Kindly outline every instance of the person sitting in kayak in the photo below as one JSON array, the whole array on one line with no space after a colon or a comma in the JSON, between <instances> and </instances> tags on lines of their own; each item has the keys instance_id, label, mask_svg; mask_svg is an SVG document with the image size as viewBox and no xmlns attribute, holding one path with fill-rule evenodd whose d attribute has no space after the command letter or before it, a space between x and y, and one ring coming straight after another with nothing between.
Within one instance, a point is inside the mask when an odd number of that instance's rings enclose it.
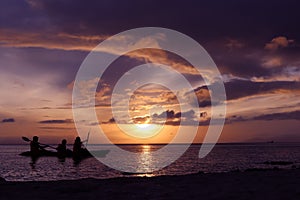
<instances>
[{"instance_id":1,"label":"person sitting in kayak","mask_svg":"<svg viewBox=\"0 0 300 200\"><path fill-rule=\"evenodd\" d=\"M44 150L44 147L40 145L40 143L38 141L39 137L38 139L38 136L34 136L32 141L30 143L30 153L32 161L31 163L32 167L36 162L38 158L39 157L42 150Z\"/></svg>"},{"instance_id":2,"label":"person sitting in kayak","mask_svg":"<svg viewBox=\"0 0 300 200\"><path fill-rule=\"evenodd\" d=\"M81 138L80 137L76 137L75 141L73 145L73 160L76 161L80 161L81 159L81 154L83 149L82 146Z\"/></svg>"},{"instance_id":3,"label":"person sitting in kayak","mask_svg":"<svg viewBox=\"0 0 300 200\"><path fill-rule=\"evenodd\" d=\"M63 162L64 162L67 155L67 146L66 148L67 140L65 139L63 139L61 143L61 145L60 143L56 149L58 154L58 156L59 160Z\"/></svg>"}]
</instances>

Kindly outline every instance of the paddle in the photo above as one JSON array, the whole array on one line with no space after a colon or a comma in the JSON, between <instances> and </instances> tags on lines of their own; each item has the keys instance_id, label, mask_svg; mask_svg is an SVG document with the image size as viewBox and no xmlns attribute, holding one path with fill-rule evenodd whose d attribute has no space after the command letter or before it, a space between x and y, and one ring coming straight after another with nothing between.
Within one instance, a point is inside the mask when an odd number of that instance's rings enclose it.
<instances>
[{"instance_id":1,"label":"paddle","mask_svg":"<svg viewBox=\"0 0 300 200\"><path fill-rule=\"evenodd\" d=\"M29 139L29 138L22 136L22 139L27 142L31 142L32 140ZM52 148L53 149L57 149L54 147L46 144L38 143L45 146L46 147Z\"/></svg>"},{"instance_id":2,"label":"paddle","mask_svg":"<svg viewBox=\"0 0 300 200\"><path fill-rule=\"evenodd\" d=\"M89 139L90 133L90 129L87 136L85 147L86 146L87 147Z\"/></svg>"}]
</instances>

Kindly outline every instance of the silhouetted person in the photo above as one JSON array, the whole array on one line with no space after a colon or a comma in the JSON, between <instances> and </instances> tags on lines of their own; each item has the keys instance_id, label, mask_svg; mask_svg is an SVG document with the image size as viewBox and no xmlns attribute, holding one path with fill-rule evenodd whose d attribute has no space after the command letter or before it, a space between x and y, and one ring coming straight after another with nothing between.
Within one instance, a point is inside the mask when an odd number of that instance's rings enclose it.
<instances>
[{"instance_id":1,"label":"silhouetted person","mask_svg":"<svg viewBox=\"0 0 300 200\"><path fill-rule=\"evenodd\" d=\"M82 144L81 139L80 137L76 137L75 141L73 145L73 159L75 163L75 164L80 162L81 158L82 150Z\"/></svg>"},{"instance_id":2,"label":"silhouetted person","mask_svg":"<svg viewBox=\"0 0 300 200\"><path fill-rule=\"evenodd\" d=\"M59 144L57 148L55 149L57 149L58 157L59 161L64 162L67 155L67 146L66 148L67 140L65 139L63 139L61 143L62 144Z\"/></svg>"},{"instance_id":3,"label":"silhouetted person","mask_svg":"<svg viewBox=\"0 0 300 200\"><path fill-rule=\"evenodd\" d=\"M34 166L36 162L40 155L41 151L42 149L43 151L43 147L41 146L40 145L38 141L39 138L36 136L34 136L32 141L30 143L30 153L32 161L31 163L30 163L33 168L34 168Z\"/></svg>"}]
</instances>

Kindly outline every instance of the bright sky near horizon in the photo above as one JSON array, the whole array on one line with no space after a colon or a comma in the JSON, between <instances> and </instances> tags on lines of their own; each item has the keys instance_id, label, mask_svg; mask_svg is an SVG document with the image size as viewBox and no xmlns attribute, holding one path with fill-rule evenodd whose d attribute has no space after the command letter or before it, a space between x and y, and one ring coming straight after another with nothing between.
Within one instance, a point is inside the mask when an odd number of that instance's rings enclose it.
<instances>
[{"instance_id":1,"label":"bright sky near horizon","mask_svg":"<svg viewBox=\"0 0 300 200\"><path fill-rule=\"evenodd\" d=\"M107 2L93 1L88 4L81 1L63 1L65 2L28 0L24 1L12 0L0 1L0 143L22 143L21 136L39 135L42 142L59 142L63 137L72 142L77 134L72 113L72 90L77 71L87 55L93 48L108 37L129 29L148 26L163 27L179 31L191 37L203 46L215 62L223 78L227 96L227 112L225 124L219 142L264 142L269 141L300 142L300 27L295 25L299 23L299 3L289 0L284 2L276 1L269 2L253 1L208 2L158 1L135 1L128 4L123 1L111 1ZM96 95L96 109L99 122L88 122L90 126L100 126L113 143L168 143L175 135L181 120L188 135L189 129L188 120L199 120L199 129L195 142L202 142L211 116L211 105L209 91L202 78L187 61L169 52L152 49L131 52L117 59L104 73L98 85ZM132 122L138 125L135 131L145 135L153 128L150 124L157 124L162 120L166 120L164 127L159 133L147 139L136 139L123 133L116 125L111 112L111 98L114 87L120 77L136 66L144 63L159 63L169 65L180 73L190 82L193 90L181 90L176 94L161 85L151 84L139 87L137 91L130 91L124 86L123 90L131 94L129 105L129 112ZM198 118L193 110L180 110L178 98L189 100L191 92L196 94L201 114ZM172 80L167 75L161 74L157 79L169 79L170 84L176 85L177 79ZM156 43L160 38L156 40L141 40L136 43ZM158 105L163 107L164 111L152 110ZM130 123L125 119L124 124Z\"/></svg>"}]
</instances>

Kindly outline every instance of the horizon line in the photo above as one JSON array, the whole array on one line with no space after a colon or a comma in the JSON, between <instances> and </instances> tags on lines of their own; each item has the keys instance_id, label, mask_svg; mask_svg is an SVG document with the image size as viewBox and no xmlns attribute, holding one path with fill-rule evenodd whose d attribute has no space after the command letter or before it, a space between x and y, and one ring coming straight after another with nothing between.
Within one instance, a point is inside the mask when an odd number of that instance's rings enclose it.
<instances>
[{"instance_id":1,"label":"horizon line","mask_svg":"<svg viewBox=\"0 0 300 200\"><path fill-rule=\"evenodd\" d=\"M114 144L108 143L102 143L96 144L90 143L92 144L88 144L88 146L91 145L169 145L201 145L205 144L210 145L215 143L171 143L173 144L167 143L118 143ZM279 142L272 141L258 142L260 141L256 142L219 142L214 144L217 145L237 145L242 144L240 145L259 144L274 144L291 143L300 143L300 141L277 141ZM29 143L0 143L0 145L29 145ZM53 143L47 145L57 145L57 143L53 144ZM71 145L74 143L69 143L66 145Z\"/></svg>"}]
</instances>

